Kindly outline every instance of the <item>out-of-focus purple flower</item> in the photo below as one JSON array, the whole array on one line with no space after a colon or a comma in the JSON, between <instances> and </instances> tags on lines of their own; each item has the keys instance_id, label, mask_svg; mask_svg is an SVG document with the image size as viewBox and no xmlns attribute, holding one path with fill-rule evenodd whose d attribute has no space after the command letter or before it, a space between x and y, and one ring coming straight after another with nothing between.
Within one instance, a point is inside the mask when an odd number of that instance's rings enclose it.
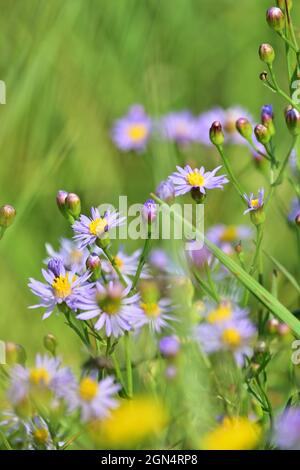
<instances>
[{"instance_id":1,"label":"out-of-focus purple flower","mask_svg":"<svg viewBox=\"0 0 300 470\"><path fill-rule=\"evenodd\" d=\"M144 302L140 302L140 311L133 313L131 321L134 328L139 330L141 328L146 325L148 325L151 332L160 333L163 329L170 328L169 321L173 321L176 319L171 315L169 314L171 307L171 303L169 299L163 298L156 302L148 301Z\"/></svg>"},{"instance_id":2,"label":"out-of-focus purple flower","mask_svg":"<svg viewBox=\"0 0 300 470\"><path fill-rule=\"evenodd\" d=\"M127 297L130 287L125 289L122 285L117 282L110 281L107 286L102 286L98 281L94 290L84 297L82 295L78 302L78 306L83 312L76 316L81 320L88 320L97 317L99 317L95 324L95 329L99 330L103 328L107 337L117 337L121 336L127 331L131 329L131 317L142 316L142 312L138 305L139 295L137 294Z\"/></svg>"},{"instance_id":3,"label":"out-of-focus purple flower","mask_svg":"<svg viewBox=\"0 0 300 470\"><path fill-rule=\"evenodd\" d=\"M248 213L252 211L256 211L262 208L264 204L264 188L258 190L258 194L257 198L252 192L248 198L248 194L244 194L244 197L248 205L248 209L244 210L244 214Z\"/></svg>"},{"instance_id":4,"label":"out-of-focus purple flower","mask_svg":"<svg viewBox=\"0 0 300 470\"><path fill-rule=\"evenodd\" d=\"M29 308L37 308L41 307L47 309L42 319L45 319L49 317L57 304L61 304L65 303L71 310L77 310L77 299L83 295L88 295L92 288L92 284L87 282L90 275L89 271L80 276L76 275L76 271L67 271L62 263L61 259L51 259L48 263L48 270L42 269L42 273L46 283L43 283L34 279L30 278L29 287L34 294L40 299L40 303Z\"/></svg>"},{"instance_id":5,"label":"out-of-focus purple flower","mask_svg":"<svg viewBox=\"0 0 300 470\"><path fill-rule=\"evenodd\" d=\"M134 105L129 110L127 115L117 120L114 125L112 131L112 137L117 147L121 150L126 152L131 150L139 152L144 151L151 134L152 124L150 117L145 113L144 108L140 105Z\"/></svg>"},{"instance_id":6,"label":"out-of-focus purple flower","mask_svg":"<svg viewBox=\"0 0 300 470\"><path fill-rule=\"evenodd\" d=\"M238 365L241 366L244 364L244 355L251 356L253 352L253 348L251 346L251 341L256 333L256 329L252 322L246 318L234 318L228 321L213 323L215 324L203 323L197 326L195 330L195 338L199 341L200 345L206 353L213 353L219 351L231 351L233 354Z\"/></svg>"},{"instance_id":7,"label":"out-of-focus purple flower","mask_svg":"<svg viewBox=\"0 0 300 470\"><path fill-rule=\"evenodd\" d=\"M297 197L296 197L292 199L291 204L290 211L288 215L288 221L292 223L295 222L296 217L300 214L300 203Z\"/></svg>"},{"instance_id":8,"label":"out-of-focus purple flower","mask_svg":"<svg viewBox=\"0 0 300 470\"><path fill-rule=\"evenodd\" d=\"M73 269L78 273L83 271L85 267L85 262L87 257L89 253L88 250L79 248L78 244L71 240L64 238L60 239L60 248L56 252L50 244L46 244L46 250L49 257L45 261L47 264L51 258L58 258L62 260L64 266L68 271Z\"/></svg>"},{"instance_id":9,"label":"out-of-focus purple flower","mask_svg":"<svg viewBox=\"0 0 300 470\"><path fill-rule=\"evenodd\" d=\"M190 191L194 188L198 189L202 194L206 194L206 189L213 189L218 188L223 189L223 185L229 182L225 175L215 176L221 167L220 165L212 171L208 171L206 172L203 166L199 168L193 169L188 165L183 168L177 165L177 172L174 172L170 177L170 179L173 184L175 188L175 195L177 196L182 195Z\"/></svg>"},{"instance_id":10,"label":"out-of-focus purple flower","mask_svg":"<svg viewBox=\"0 0 300 470\"><path fill-rule=\"evenodd\" d=\"M163 249L158 248L151 250L149 257L149 262L152 267L161 271L166 271L170 263L170 260L166 253Z\"/></svg>"},{"instance_id":11,"label":"out-of-focus purple flower","mask_svg":"<svg viewBox=\"0 0 300 470\"><path fill-rule=\"evenodd\" d=\"M168 203L172 202L175 196L175 189L173 183L169 179L161 182L158 186L156 190L156 195L162 200Z\"/></svg>"},{"instance_id":12,"label":"out-of-focus purple flower","mask_svg":"<svg viewBox=\"0 0 300 470\"><path fill-rule=\"evenodd\" d=\"M282 449L289 450L300 450L300 408L294 408L290 407L281 414L276 421L275 426L274 441L277 446Z\"/></svg>"},{"instance_id":13,"label":"out-of-focus purple flower","mask_svg":"<svg viewBox=\"0 0 300 470\"><path fill-rule=\"evenodd\" d=\"M178 112L175 112L168 114L162 119L161 124L161 131L163 136L168 140L176 142L179 145L186 145L194 141L197 135L197 129L195 117L188 111L182 111Z\"/></svg>"},{"instance_id":14,"label":"out-of-focus purple flower","mask_svg":"<svg viewBox=\"0 0 300 470\"><path fill-rule=\"evenodd\" d=\"M204 304L201 310L201 315L207 323L212 324L221 324L230 321L234 319L239 319L247 317L250 310L239 307L236 303L231 300L227 299L223 299L217 305L215 302L207 301Z\"/></svg>"},{"instance_id":15,"label":"out-of-focus purple flower","mask_svg":"<svg viewBox=\"0 0 300 470\"><path fill-rule=\"evenodd\" d=\"M176 378L178 373L178 370L176 366L172 364L167 367L165 371L165 377L170 380L172 380Z\"/></svg>"},{"instance_id":16,"label":"out-of-focus purple flower","mask_svg":"<svg viewBox=\"0 0 300 470\"><path fill-rule=\"evenodd\" d=\"M158 210L156 202L152 199L148 199L143 205L142 212L143 217L145 220L149 222L153 222L155 219L157 215L157 210Z\"/></svg>"},{"instance_id":17,"label":"out-of-focus purple flower","mask_svg":"<svg viewBox=\"0 0 300 470\"><path fill-rule=\"evenodd\" d=\"M135 275L141 253L140 249L128 256L122 249L113 257L115 263L128 285L131 283L131 277ZM118 276L115 270L111 264L108 260L102 260L102 268L109 280L118 280ZM148 266L145 264L141 273L140 278L143 279L149 277L148 272Z\"/></svg>"},{"instance_id":18,"label":"out-of-focus purple flower","mask_svg":"<svg viewBox=\"0 0 300 470\"><path fill-rule=\"evenodd\" d=\"M180 349L180 343L179 339L175 336L166 336L161 339L159 343L159 348L162 355L167 358L171 358L175 357L178 353Z\"/></svg>"},{"instance_id":19,"label":"out-of-focus purple flower","mask_svg":"<svg viewBox=\"0 0 300 470\"><path fill-rule=\"evenodd\" d=\"M112 229L123 224L126 219L125 217L121 217L117 211L111 211L107 210L102 217L97 208L91 207L91 216L90 218L84 215L81 215L79 221L76 221L72 226L75 234L74 239L78 244L81 249L90 245L94 244L98 239L100 240L106 237L107 233Z\"/></svg>"},{"instance_id":20,"label":"out-of-focus purple flower","mask_svg":"<svg viewBox=\"0 0 300 470\"><path fill-rule=\"evenodd\" d=\"M37 391L46 389L53 393L53 398L64 399L67 391L74 389L75 384L75 380L69 368L60 368L60 359L46 356L37 355L34 367L29 368L18 365L14 366L11 370L11 379L8 397L13 405L17 405L33 394Z\"/></svg>"},{"instance_id":21,"label":"out-of-focus purple flower","mask_svg":"<svg viewBox=\"0 0 300 470\"><path fill-rule=\"evenodd\" d=\"M191 263L197 268L198 268L202 269L205 265L206 263L210 264L212 260L212 255L211 253L205 245L200 248L198 248L199 243L196 241L193 241L189 242L188 247L186 250L187 255Z\"/></svg>"},{"instance_id":22,"label":"out-of-focus purple flower","mask_svg":"<svg viewBox=\"0 0 300 470\"><path fill-rule=\"evenodd\" d=\"M248 226L242 225L236 225L238 226L230 225L219 224L210 228L207 232L207 238L222 249L225 253L233 253L233 244L245 240L250 239L252 234L252 230Z\"/></svg>"},{"instance_id":23,"label":"out-of-focus purple flower","mask_svg":"<svg viewBox=\"0 0 300 470\"><path fill-rule=\"evenodd\" d=\"M94 419L102 419L108 417L111 411L119 406L119 401L114 397L121 387L115 383L113 377L107 377L99 382L93 376L86 376L81 379L76 393L72 393L69 398L70 400L70 409L74 409L79 408L81 412L81 418L84 422L93 420Z\"/></svg>"}]
</instances>

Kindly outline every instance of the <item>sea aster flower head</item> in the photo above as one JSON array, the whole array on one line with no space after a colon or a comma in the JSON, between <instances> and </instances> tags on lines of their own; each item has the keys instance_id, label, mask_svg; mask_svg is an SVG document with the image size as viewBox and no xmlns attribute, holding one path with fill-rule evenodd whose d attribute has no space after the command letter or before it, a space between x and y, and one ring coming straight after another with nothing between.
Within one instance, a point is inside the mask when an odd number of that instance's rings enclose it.
<instances>
[{"instance_id":1,"label":"sea aster flower head","mask_svg":"<svg viewBox=\"0 0 300 470\"><path fill-rule=\"evenodd\" d=\"M188 111L181 111L179 112L174 112L167 115L161 120L162 134L167 140L176 142L179 145L186 145L194 141L197 134L197 130L196 121L193 115Z\"/></svg>"},{"instance_id":2,"label":"sea aster flower head","mask_svg":"<svg viewBox=\"0 0 300 470\"><path fill-rule=\"evenodd\" d=\"M14 366L11 370L11 382L8 396L13 405L17 405L38 392L45 391L52 392L54 398L59 399L63 399L68 391L72 389L75 383L73 375L69 368L60 368L61 364L60 359L46 356L37 355L34 367L29 368L18 365Z\"/></svg>"},{"instance_id":3,"label":"sea aster flower head","mask_svg":"<svg viewBox=\"0 0 300 470\"><path fill-rule=\"evenodd\" d=\"M70 405L71 409L79 408L81 412L81 417L83 421L91 421L91 420L107 418L110 414L111 411L119 406L118 400L113 396L119 391L121 387L115 383L113 377L107 377L99 382L92 376L84 376L81 380L75 394L70 395Z\"/></svg>"},{"instance_id":4,"label":"sea aster flower head","mask_svg":"<svg viewBox=\"0 0 300 470\"><path fill-rule=\"evenodd\" d=\"M300 408L295 408L289 407L278 417L275 424L275 428L274 441L277 446L282 449L289 450L300 450Z\"/></svg>"},{"instance_id":5,"label":"sea aster flower head","mask_svg":"<svg viewBox=\"0 0 300 470\"><path fill-rule=\"evenodd\" d=\"M263 208L264 204L264 188L263 188L258 191L258 196L254 196L252 192L248 198L248 194L244 194L244 197L248 205L248 209L244 210L244 214L254 211L258 211Z\"/></svg>"},{"instance_id":6,"label":"sea aster flower head","mask_svg":"<svg viewBox=\"0 0 300 470\"><path fill-rule=\"evenodd\" d=\"M215 176L221 167L220 165L212 171L205 171L204 167L193 169L188 165L183 168L177 165L177 172L174 172L170 177L171 182L174 184L175 190L175 195L178 196L184 194L193 190L193 189L197 189L200 193L205 195L207 189L211 189L218 188L223 189L224 184L228 183L228 180L225 175Z\"/></svg>"},{"instance_id":7,"label":"sea aster flower head","mask_svg":"<svg viewBox=\"0 0 300 470\"><path fill-rule=\"evenodd\" d=\"M149 257L149 262L151 266L152 267L160 271L166 271L169 266L170 262L170 260L168 256L164 250L159 248L156 248L151 250Z\"/></svg>"},{"instance_id":8,"label":"sea aster flower head","mask_svg":"<svg viewBox=\"0 0 300 470\"><path fill-rule=\"evenodd\" d=\"M42 273L46 283L43 283L34 279L30 278L29 287L36 296L40 298L40 303L30 307L31 308L36 308L43 307L47 309L42 319L48 318L53 311L56 305L66 304L71 310L76 310L76 304L77 298L85 293L88 293L92 286L91 284L87 282L90 275L88 271L84 274L80 276L76 275L74 271L67 271L64 266L62 260L58 258L48 260L48 270L42 269Z\"/></svg>"},{"instance_id":9,"label":"sea aster flower head","mask_svg":"<svg viewBox=\"0 0 300 470\"><path fill-rule=\"evenodd\" d=\"M84 248L99 241L101 246L101 240L107 238L109 230L123 224L125 220L125 217L120 217L117 211L112 211L108 210L101 216L97 208L91 207L91 218L84 215L81 215L79 220L74 223L72 227L75 233L74 240L78 243L80 248Z\"/></svg>"},{"instance_id":10,"label":"sea aster flower head","mask_svg":"<svg viewBox=\"0 0 300 470\"><path fill-rule=\"evenodd\" d=\"M152 126L151 120L144 110L142 106L138 105L134 105L129 110L127 115L122 118L117 120L114 125L112 131L112 138L118 148L122 151L131 151L131 150L140 152L144 150L151 134Z\"/></svg>"},{"instance_id":11,"label":"sea aster flower head","mask_svg":"<svg viewBox=\"0 0 300 470\"><path fill-rule=\"evenodd\" d=\"M152 199L148 199L143 205L142 212L143 218L149 223L153 222L155 219L157 215L157 206L156 202Z\"/></svg>"},{"instance_id":12,"label":"sea aster flower head","mask_svg":"<svg viewBox=\"0 0 300 470\"><path fill-rule=\"evenodd\" d=\"M180 343L179 339L175 336L165 336L160 340L159 344L159 348L162 355L167 358L171 358L175 357L178 353L180 349Z\"/></svg>"},{"instance_id":13,"label":"sea aster flower head","mask_svg":"<svg viewBox=\"0 0 300 470\"><path fill-rule=\"evenodd\" d=\"M60 246L58 251L55 251L50 244L46 244L46 250L49 257L44 261L47 263L53 258L57 258L61 259L64 266L66 270L73 270L79 273L83 271L85 267L85 262L88 255L89 254L87 249L80 249L78 244L71 240L64 238L60 239Z\"/></svg>"},{"instance_id":14,"label":"sea aster flower head","mask_svg":"<svg viewBox=\"0 0 300 470\"><path fill-rule=\"evenodd\" d=\"M207 232L207 238L221 248L224 252L229 253L233 253L233 244L245 240L250 239L252 234L252 230L248 226L242 225L232 225L218 224L211 227Z\"/></svg>"},{"instance_id":15,"label":"sea aster flower head","mask_svg":"<svg viewBox=\"0 0 300 470\"><path fill-rule=\"evenodd\" d=\"M168 203L172 202L174 200L175 196L175 189L173 183L169 180L165 180L167 181L162 181L158 186L156 190L156 195L162 200Z\"/></svg>"},{"instance_id":16,"label":"sea aster flower head","mask_svg":"<svg viewBox=\"0 0 300 470\"><path fill-rule=\"evenodd\" d=\"M78 307L84 311L76 317L81 320L88 320L97 317L99 317L95 324L96 330L104 329L107 337L111 336L116 337L122 336L124 332L131 329L131 317L140 313L140 308L138 307L139 295L137 294L130 297L126 297L131 287L124 288L119 282L110 281L107 286L102 286L98 281L94 290L86 297L81 297Z\"/></svg>"},{"instance_id":17,"label":"sea aster flower head","mask_svg":"<svg viewBox=\"0 0 300 470\"><path fill-rule=\"evenodd\" d=\"M139 311L134 313L132 316L132 324L134 328L139 329L147 324L151 332L159 333L165 328L169 327L169 321L173 321L176 319L171 315L169 314L171 307L171 303L169 299L164 298L156 301L148 299L142 300L139 305Z\"/></svg>"}]
</instances>

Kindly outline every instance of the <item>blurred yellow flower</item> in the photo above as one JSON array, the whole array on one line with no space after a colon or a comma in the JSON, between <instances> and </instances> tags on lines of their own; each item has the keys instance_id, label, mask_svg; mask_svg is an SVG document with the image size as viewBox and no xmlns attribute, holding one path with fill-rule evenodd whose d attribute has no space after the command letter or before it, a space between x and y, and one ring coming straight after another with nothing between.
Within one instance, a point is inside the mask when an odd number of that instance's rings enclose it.
<instances>
[{"instance_id":1,"label":"blurred yellow flower","mask_svg":"<svg viewBox=\"0 0 300 470\"><path fill-rule=\"evenodd\" d=\"M201 443L201 448L207 450L250 450L256 448L261 436L261 429L259 425L251 421L245 417L238 417L230 418L226 417L223 421L217 428L206 435Z\"/></svg>"},{"instance_id":2,"label":"blurred yellow flower","mask_svg":"<svg viewBox=\"0 0 300 470\"><path fill-rule=\"evenodd\" d=\"M122 447L131 446L137 443L143 442L147 438L159 433L163 429L167 422L167 412L161 403L149 397L141 396L128 401L124 401L117 409L113 410L109 417L102 421L95 421L89 424L89 430L94 441L113 446L117 445Z\"/></svg>"}]
</instances>

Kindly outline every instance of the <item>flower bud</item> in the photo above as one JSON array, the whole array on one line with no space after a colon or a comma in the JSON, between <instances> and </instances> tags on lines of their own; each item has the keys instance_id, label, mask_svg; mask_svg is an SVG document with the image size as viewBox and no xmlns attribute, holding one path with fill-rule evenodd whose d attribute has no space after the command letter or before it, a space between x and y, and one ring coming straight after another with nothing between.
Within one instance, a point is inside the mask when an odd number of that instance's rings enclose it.
<instances>
[{"instance_id":1,"label":"flower bud","mask_svg":"<svg viewBox=\"0 0 300 470\"><path fill-rule=\"evenodd\" d=\"M45 349L49 351L54 357L56 353L57 343L58 345L56 338L53 334L49 333L50 334L45 335L43 341Z\"/></svg>"},{"instance_id":2,"label":"flower bud","mask_svg":"<svg viewBox=\"0 0 300 470\"><path fill-rule=\"evenodd\" d=\"M206 197L206 194L203 194L198 187L193 187L190 192L192 199L198 204L199 204L203 203Z\"/></svg>"},{"instance_id":3,"label":"flower bud","mask_svg":"<svg viewBox=\"0 0 300 470\"><path fill-rule=\"evenodd\" d=\"M270 141L271 137L271 135L267 127L266 128L263 124L259 124L254 128L255 135L259 143L265 145Z\"/></svg>"},{"instance_id":4,"label":"flower bud","mask_svg":"<svg viewBox=\"0 0 300 470\"><path fill-rule=\"evenodd\" d=\"M268 332L272 334L276 334L278 331L279 322L276 318L272 318L268 321L267 326Z\"/></svg>"},{"instance_id":5,"label":"flower bud","mask_svg":"<svg viewBox=\"0 0 300 470\"><path fill-rule=\"evenodd\" d=\"M299 212L295 218L295 222L298 227L300 227L300 214Z\"/></svg>"},{"instance_id":6,"label":"flower bud","mask_svg":"<svg viewBox=\"0 0 300 470\"><path fill-rule=\"evenodd\" d=\"M157 205L153 199L148 199L143 205L142 213L143 217L148 223L152 223L156 218L157 214Z\"/></svg>"},{"instance_id":7,"label":"flower bud","mask_svg":"<svg viewBox=\"0 0 300 470\"><path fill-rule=\"evenodd\" d=\"M287 126L289 130L292 135L297 136L300 134L300 113L294 108L288 108L285 113L285 118Z\"/></svg>"},{"instance_id":8,"label":"flower bud","mask_svg":"<svg viewBox=\"0 0 300 470\"><path fill-rule=\"evenodd\" d=\"M174 200L175 196L175 190L174 186L172 182L168 180L164 181L162 181L159 185L156 190L156 195L162 200L168 203L170 203Z\"/></svg>"},{"instance_id":9,"label":"flower bud","mask_svg":"<svg viewBox=\"0 0 300 470\"><path fill-rule=\"evenodd\" d=\"M289 334L290 334L291 330L289 326L283 323L280 323L278 327L278 332L280 336L285 336Z\"/></svg>"},{"instance_id":10,"label":"flower bud","mask_svg":"<svg viewBox=\"0 0 300 470\"><path fill-rule=\"evenodd\" d=\"M78 195L74 193L68 193L68 194L65 200L66 211L76 220L79 216L81 211L81 201Z\"/></svg>"},{"instance_id":11,"label":"flower bud","mask_svg":"<svg viewBox=\"0 0 300 470\"><path fill-rule=\"evenodd\" d=\"M275 58L275 52L273 48L270 44L264 43L265 44L261 44L259 48L259 56L262 61L263 62L269 65L270 65L274 62Z\"/></svg>"},{"instance_id":12,"label":"flower bud","mask_svg":"<svg viewBox=\"0 0 300 470\"><path fill-rule=\"evenodd\" d=\"M266 17L266 19L270 27L277 32L281 32L284 29L285 25L285 16L283 12L280 8L276 7L272 7L267 10Z\"/></svg>"},{"instance_id":13,"label":"flower bud","mask_svg":"<svg viewBox=\"0 0 300 470\"><path fill-rule=\"evenodd\" d=\"M21 364L25 364L26 358L26 354L25 350L21 345L11 342L6 342L5 345L5 355L6 363L9 365L17 364L17 363Z\"/></svg>"},{"instance_id":14,"label":"flower bud","mask_svg":"<svg viewBox=\"0 0 300 470\"><path fill-rule=\"evenodd\" d=\"M273 121L274 115L272 105L266 105L262 107L261 114L261 121L264 126L268 129L271 136L274 136L276 131L275 130L274 122Z\"/></svg>"},{"instance_id":15,"label":"flower bud","mask_svg":"<svg viewBox=\"0 0 300 470\"><path fill-rule=\"evenodd\" d=\"M260 80L264 82L267 81L268 77L268 73L265 71L264 71L260 73L259 78Z\"/></svg>"},{"instance_id":16,"label":"flower bud","mask_svg":"<svg viewBox=\"0 0 300 470\"><path fill-rule=\"evenodd\" d=\"M247 140L249 140L251 138L252 134L253 131L252 126L248 119L241 117L236 122L236 128L237 130L240 134L243 137Z\"/></svg>"},{"instance_id":17,"label":"flower bud","mask_svg":"<svg viewBox=\"0 0 300 470\"><path fill-rule=\"evenodd\" d=\"M5 229L12 225L16 215L16 211L14 207L10 205L7 204L1 207L0 208L0 226Z\"/></svg>"},{"instance_id":18,"label":"flower bud","mask_svg":"<svg viewBox=\"0 0 300 470\"><path fill-rule=\"evenodd\" d=\"M224 136L221 123L218 121L214 121L211 126L209 133L210 139L213 144L217 146L219 146L223 144L224 142Z\"/></svg>"},{"instance_id":19,"label":"flower bud","mask_svg":"<svg viewBox=\"0 0 300 470\"><path fill-rule=\"evenodd\" d=\"M242 243L240 240L234 247L235 251L238 255L242 253L243 251Z\"/></svg>"},{"instance_id":20,"label":"flower bud","mask_svg":"<svg viewBox=\"0 0 300 470\"><path fill-rule=\"evenodd\" d=\"M100 257L96 254L94 253L89 255L86 261L86 268L92 272L92 277L91 275L92 280L96 280L100 277L101 271L101 262Z\"/></svg>"}]
</instances>

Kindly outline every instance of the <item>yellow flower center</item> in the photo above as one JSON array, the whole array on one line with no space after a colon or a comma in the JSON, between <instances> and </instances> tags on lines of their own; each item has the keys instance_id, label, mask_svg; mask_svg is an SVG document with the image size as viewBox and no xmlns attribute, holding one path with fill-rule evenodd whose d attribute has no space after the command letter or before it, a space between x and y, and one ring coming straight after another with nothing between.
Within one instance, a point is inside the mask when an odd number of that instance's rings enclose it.
<instances>
[{"instance_id":1,"label":"yellow flower center","mask_svg":"<svg viewBox=\"0 0 300 470\"><path fill-rule=\"evenodd\" d=\"M91 234L96 236L100 236L104 233L106 228L108 224L107 220L104 218L98 218L96 219L91 221L91 222L89 225L89 230Z\"/></svg>"},{"instance_id":2,"label":"yellow flower center","mask_svg":"<svg viewBox=\"0 0 300 470\"><path fill-rule=\"evenodd\" d=\"M71 294L72 290L71 284L69 280L68 273L64 276L60 275L54 279L52 286L54 290L55 296L59 298L65 298ZM75 275L74 277L73 281L75 279Z\"/></svg>"},{"instance_id":3,"label":"yellow flower center","mask_svg":"<svg viewBox=\"0 0 300 470\"><path fill-rule=\"evenodd\" d=\"M261 433L261 429L258 424L251 422L247 417L234 417L232 418L225 418L221 424L214 430L204 437L201 448L207 450L250 450L256 448L260 439Z\"/></svg>"},{"instance_id":4,"label":"yellow flower center","mask_svg":"<svg viewBox=\"0 0 300 470\"><path fill-rule=\"evenodd\" d=\"M147 135L148 131L144 124L136 124L134 125L132 125L128 130L128 135L133 141L137 142L144 139Z\"/></svg>"},{"instance_id":5,"label":"yellow flower center","mask_svg":"<svg viewBox=\"0 0 300 470\"><path fill-rule=\"evenodd\" d=\"M97 394L98 390L98 383L90 377L85 377L87 378L82 379L79 385L79 394L81 398L85 401L89 401L88 402L93 400Z\"/></svg>"},{"instance_id":6,"label":"yellow flower center","mask_svg":"<svg viewBox=\"0 0 300 470\"><path fill-rule=\"evenodd\" d=\"M142 302L140 305L146 315L150 317L158 317L160 313L160 308L158 304L154 302L150 302L146 303Z\"/></svg>"},{"instance_id":7,"label":"yellow flower center","mask_svg":"<svg viewBox=\"0 0 300 470\"><path fill-rule=\"evenodd\" d=\"M257 209L259 206L259 199L252 199L250 202L251 207Z\"/></svg>"},{"instance_id":8,"label":"yellow flower center","mask_svg":"<svg viewBox=\"0 0 300 470\"><path fill-rule=\"evenodd\" d=\"M116 266L120 269L122 269L124 265L124 263L122 259L120 257L116 256L114 258L114 262Z\"/></svg>"},{"instance_id":9,"label":"yellow flower center","mask_svg":"<svg viewBox=\"0 0 300 470\"><path fill-rule=\"evenodd\" d=\"M49 435L48 430L45 428L38 428L33 432L33 436L36 443L40 444L44 444L47 442Z\"/></svg>"},{"instance_id":10,"label":"yellow flower center","mask_svg":"<svg viewBox=\"0 0 300 470\"><path fill-rule=\"evenodd\" d=\"M222 334L222 338L223 342L233 349L237 348L241 343L241 336L239 332L234 328L226 328Z\"/></svg>"},{"instance_id":11,"label":"yellow flower center","mask_svg":"<svg viewBox=\"0 0 300 470\"><path fill-rule=\"evenodd\" d=\"M197 171L195 170L194 172L190 173L186 176L186 181L193 187L200 187L204 185L205 181L204 177Z\"/></svg>"},{"instance_id":12,"label":"yellow flower center","mask_svg":"<svg viewBox=\"0 0 300 470\"><path fill-rule=\"evenodd\" d=\"M237 239L238 233L237 235L237 230L235 226L229 226L225 228L220 238L220 241L225 242L232 242Z\"/></svg>"},{"instance_id":13,"label":"yellow flower center","mask_svg":"<svg viewBox=\"0 0 300 470\"><path fill-rule=\"evenodd\" d=\"M213 310L208 314L207 319L209 323L219 323L226 320L230 319L232 315L232 311L231 304L229 303L223 303L218 306L215 310Z\"/></svg>"},{"instance_id":14,"label":"yellow flower center","mask_svg":"<svg viewBox=\"0 0 300 470\"><path fill-rule=\"evenodd\" d=\"M29 377L30 382L34 385L48 385L50 381L50 375L46 368L40 367L38 368L34 368L30 370Z\"/></svg>"}]
</instances>

